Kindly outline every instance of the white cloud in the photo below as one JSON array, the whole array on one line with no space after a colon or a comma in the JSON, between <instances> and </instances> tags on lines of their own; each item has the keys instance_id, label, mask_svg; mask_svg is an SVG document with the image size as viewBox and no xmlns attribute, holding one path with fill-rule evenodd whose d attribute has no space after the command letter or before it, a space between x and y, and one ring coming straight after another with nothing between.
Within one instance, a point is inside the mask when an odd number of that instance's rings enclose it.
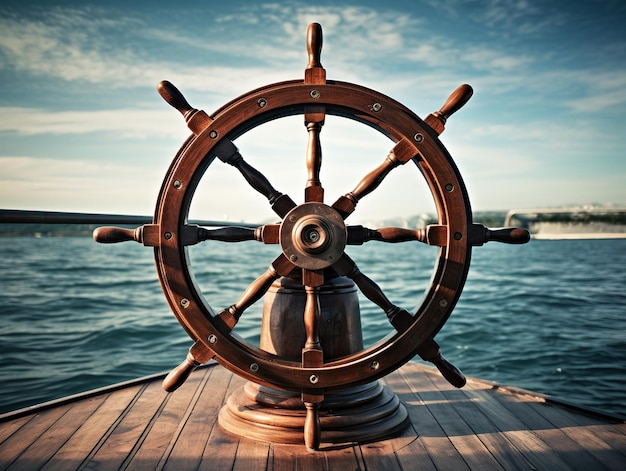
<instances>
[{"instance_id":1,"label":"white cloud","mask_svg":"<svg viewBox=\"0 0 626 471\"><path fill-rule=\"evenodd\" d=\"M431 89L455 76L474 76L490 86L489 93L515 90L521 95L531 92L541 93L548 98L553 87L565 79L569 82L585 81L587 85L575 99L567 98L565 103L575 111L591 105L591 111L598 111L619 99L624 84L607 89L592 85L587 76L607 75L596 70L572 72L568 69L538 70L540 58L517 50L510 52L498 43L458 42L431 29L415 15L398 15L397 11L362 7L320 7L297 4L257 4L217 19L207 38L194 36L196 31L173 25L169 28L156 27L141 17L129 15L121 19L105 9L56 9L38 19L6 17L0 19L0 49L6 61L4 65L40 77L58 78L68 82L103 84L109 89L122 88L152 87L165 77L186 90L197 90L210 94L216 105L248 90L265 84L301 76L305 64L304 35L307 23L314 19L322 22L330 39L326 40L322 59L330 77L398 90L414 87L417 82ZM487 8L479 8L476 13L493 21L504 16L510 20L535 16L537 7L528 2L519 2L514 6L495 0ZM143 48L146 37L153 43L181 49L181 54L150 54ZM193 55L203 50L213 52L218 56L203 55L199 66ZM242 24L252 24L244 34L234 34ZM122 37L124 41L111 41L111 37ZM223 60L228 56L232 66ZM618 73L623 82L625 73Z\"/></svg>"},{"instance_id":2,"label":"white cloud","mask_svg":"<svg viewBox=\"0 0 626 471\"><path fill-rule=\"evenodd\" d=\"M498 123L495 119L491 123L482 122L473 129L471 135L463 138L468 141L487 143L496 143L507 142L511 145L518 147L522 145L531 146L539 145L544 148L565 148L569 150L568 154L571 155L573 150L583 148L587 151L589 146L597 146L597 143L609 138L608 134L599 129L591 127L579 122L575 124L554 122L544 119L523 123ZM581 128L586 128L583 142L581 139Z\"/></svg>"},{"instance_id":3,"label":"white cloud","mask_svg":"<svg viewBox=\"0 0 626 471\"><path fill-rule=\"evenodd\" d=\"M613 108L616 109L623 106L626 102L626 90L621 89L619 90L615 90L604 93L597 93L593 95L579 98L573 98L564 102L564 104L573 110L580 113L594 113Z\"/></svg>"},{"instance_id":4,"label":"white cloud","mask_svg":"<svg viewBox=\"0 0 626 471\"><path fill-rule=\"evenodd\" d=\"M505 72L514 72L525 69L535 61L532 58L517 54L515 55L504 53L495 49L489 49L483 46L478 48L470 47L459 55L459 60L470 64L472 68L479 70L488 70L495 75Z\"/></svg>"},{"instance_id":5,"label":"white cloud","mask_svg":"<svg viewBox=\"0 0 626 471\"><path fill-rule=\"evenodd\" d=\"M581 91L578 95L570 97L564 101L564 105L568 106L574 111L580 113L596 113L608 110L622 110L626 104L626 70L621 63L619 69L610 71L580 71L572 74L572 77L568 77L571 83L575 84Z\"/></svg>"},{"instance_id":6,"label":"white cloud","mask_svg":"<svg viewBox=\"0 0 626 471\"><path fill-rule=\"evenodd\" d=\"M107 80L110 76L108 72L111 59L103 33L107 30L121 31L128 26L128 20L121 20L114 22L97 14L90 15L91 9L87 7L84 9L70 10L50 9L43 18L30 19L6 17L0 18L0 29L4 30L0 38L0 47L8 63L18 70L30 72L36 75L60 77L66 80L84 80L92 82ZM117 60L122 65L130 59L123 49L114 52Z\"/></svg>"},{"instance_id":7,"label":"white cloud","mask_svg":"<svg viewBox=\"0 0 626 471\"><path fill-rule=\"evenodd\" d=\"M507 36L516 34L529 35L557 28L567 21L567 13L562 11L556 5L553 9L549 3L542 0L520 0L516 1L502 0L486 0L470 2L466 0L448 0L444 2L437 0L424 0L428 5L435 9L443 11L447 15L453 18L463 17L466 21L480 25L486 29L497 31L501 35Z\"/></svg>"},{"instance_id":8,"label":"white cloud","mask_svg":"<svg viewBox=\"0 0 626 471\"><path fill-rule=\"evenodd\" d=\"M108 103L95 110L77 110L72 88L80 87L85 94L104 88L109 92L152 88L164 78L177 85L193 105L209 112L244 92L270 83L301 77L307 60L304 44L306 25L315 19L324 25L324 50L321 58L330 78L358 83L394 97L422 116L438 108L458 83L469 82L477 93L464 111L460 128L455 117L444 137L455 158L462 157L462 173L483 182L483 174L495 179L514 179L516 171L531 175L540 158L547 155L562 162L588 152L593 142L617 149L623 138L604 133L605 111L617 115L626 98L626 73L615 64L584 66L565 60L549 64L541 50L536 54L521 41L485 41L502 28L495 23L502 21L521 32L536 13L532 2L519 2L505 20L505 3L495 0L489 3L491 10L482 7L467 21L487 21L484 35L464 41L434 27L414 10L400 14L397 5L378 7L323 7L301 3L251 4L236 12L231 8L215 13L205 30L189 27L183 22L162 25L158 16L142 16L133 11L121 19L112 10L81 8L71 10L58 8L21 17L6 15L0 19L0 72L14 71L25 81L20 90L27 94L30 78L45 78L59 90L54 103L61 103L62 111L27 105L0 108L0 131L15 139L37 136L44 147L46 135L98 134L142 140L156 135L182 142L188 134L179 114L162 103L118 106ZM369 168L351 168L371 142L344 128L329 120L323 134L325 185L332 189L337 175L337 191L347 191ZM266 129L255 139L241 140L252 162L257 155L266 159L268 176L286 162L302 172L303 126L297 123L297 130ZM372 165L377 165L388 149L384 144L372 154ZM110 176L120 172L137 175L133 169L110 168ZM31 184L21 194L44 194ZM69 190L65 182L58 181L56 195ZM303 187L298 176L293 192L297 197ZM272 143L284 143L289 149L273 150ZM579 132L584 127L586 142L581 144ZM34 160L22 171L29 172L36 166ZM157 173L152 182L158 184L164 175ZM512 166L504 153L520 165ZM400 197L391 205L402 205ZM86 176L94 170L86 166Z\"/></svg>"},{"instance_id":9,"label":"white cloud","mask_svg":"<svg viewBox=\"0 0 626 471\"><path fill-rule=\"evenodd\" d=\"M4 33L0 38L0 48L8 66L36 76L106 85L111 88L144 86L158 82L165 74L200 90L207 90L226 95L234 90L233 82L240 84L240 88L291 78L292 73L301 75L306 63L304 40L307 23L317 17L331 32L339 24L332 40L333 60L349 69L365 60L366 68L376 70L375 63L367 64L367 59L376 60L376 56L399 52L404 46L406 29L416 22L405 17L391 21L392 17L364 7L342 8L338 7L324 8L297 7L288 11L276 5L266 5L221 22L221 29L212 33L219 41L195 37L182 28L161 29L136 18L129 17L116 23L111 12L100 10L91 15L81 10L60 10L41 19L0 18L0 28ZM190 62L190 53L206 50L236 58L238 63L232 66L208 62L203 67ZM168 45L178 45L183 53L172 56L162 54L148 58L141 43L146 38ZM263 27L233 36L228 23L239 22L246 16L255 15ZM124 36L121 46L110 38ZM286 34L265 34L278 29Z\"/></svg>"},{"instance_id":10,"label":"white cloud","mask_svg":"<svg viewBox=\"0 0 626 471\"><path fill-rule=\"evenodd\" d=\"M146 138L151 136L172 137L178 139L184 139L187 134L181 125L182 117L172 109L120 109L96 111L52 111L32 108L0 107L0 132L12 132L20 135L29 136L46 134L69 135L101 132L106 133L114 133L118 137Z\"/></svg>"},{"instance_id":11,"label":"white cloud","mask_svg":"<svg viewBox=\"0 0 626 471\"><path fill-rule=\"evenodd\" d=\"M148 168L132 165L132 163L108 163L87 158L80 160L46 159L27 157L0 157L0 166L2 170L0 177L0 207L5 208L119 213L124 214L151 214L165 169L154 166Z\"/></svg>"}]
</instances>

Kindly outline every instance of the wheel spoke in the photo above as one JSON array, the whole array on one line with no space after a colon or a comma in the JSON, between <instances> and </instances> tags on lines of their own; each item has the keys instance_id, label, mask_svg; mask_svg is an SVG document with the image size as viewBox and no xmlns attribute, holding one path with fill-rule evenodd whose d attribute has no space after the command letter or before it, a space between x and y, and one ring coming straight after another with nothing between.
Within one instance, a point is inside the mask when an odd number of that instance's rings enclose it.
<instances>
[{"instance_id":1,"label":"wheel spoke","mask_svg":"<svg viewBox=\"0 0 626 471\"><path fill-rule=\"evenodd\" d=\"M462 372L455 366L448 361L442 354L439 346L433 338L425 340L418 348L416 353L424 360L433 363L448 382L459 389L466 384L466 379Z\"/></svg>"},{"instance_id":2,"label":"wheel spoke","mask_svg":"<svg viewBox=\"0 0 626 471\"><path fill-rule=\"evenodd\" d=\"M306 296L306 300L304 312L304 324L306 336L306 341L302 353L302 361L304 367L308 367L321 366L323 362L323 353L319 337L319 330L320 308L319 294L320 288L318 287L305 286Z\"/></svg>"},{"instance_id":3,"label":"wheel spoke","mask_svg":"<svg viewBox=\"0 0 626 471\"><path fill-rule=\"evenodd\" d=\"M471 86L464 84L456 89L448 98L441 108L437 111L432 113L425 118L424 122L430 126L437 134L441 134L444 130L448 118L454 113L464 106L473 94L473 90Z\"/></svg>"},{"instance_id":4,"label":"wheel spoke","mask_svg":"<svg viewBox=\"0 0 626 471\"><path fill-rule=\"evenodd\" d=\"M347 226L348 236L347 245L359 245L372 240L390 243L394 243L410 241L416 241L435 246L447 246L447 231L448 227L443 225L429 225L425 227L414 230L394 227L390 227L375 229L371 229L359 225L359 226Z\"/></svg>"},{"instance_id":5,"label":"wheel spoke","mask_svg":"<svg viewBox=\"0 0 626 471\"><path fill-rule=\"evenodd\" d=\"M237 168L252 187L268 199L273 209L279 216L283 217L296 205L289 196L282 194L273 187L264 175L245 161L232 141L226 138L220 140L212 151L220 160ZM167 103L179 111L184 117L189 127L195 135L199 135L205 128L211 124L212 120L204 111L193 108L178 89L168 81L161 81L158 86L158 91Z\"/></svg>"},{"instance_id":6,"label":"wheel spoke","mask_svg":"<svg viewBox=\"0 0 626 471\"><path fill-rule=\"evenodd\" d=\"M344 253L341 259L332 267L338 274L347 276L352 279L362 293L372 302L378 306L384 311L393 327L399 332L403 332L410 327L414 319L409 312L393 304L383 292L379 285L360 271L356 264L348 255Z\"/></svg>"},{"instance_id":7,"label":"wheel spoke","mask_svg":"<svg viewBox=\"0 0 626 471\"><path fill-rule=\"evenodd\" d=\"M344 219L353 212L359 200L377 188L392 169L407 162L418 155L420 153L415 146L407 140L403 139L391 150L383 162L376 168L367 174L357 185L354 190L341 197L333 204L333 208L341 214Z\"/></svg>"},{"instance_id":8,"label":"wheel spoke","mask_svg":"<svg viewBox=\"0 0 626 471\"><path fill-rule=\"evenodd\" d=\"M324 191L319 177L322 160L322 155L320 138L320 134L324 119L324 113L305 113L305 122L308 132L308 139L306 157L307 173L308 177L305 190L305 202L323 202ZM306 121L308 119L315 119L310 121Z\"/></svg>"},{"instance_id":9,"label":"wheel spoke","mask_svg":"<svg viewBox=\"0 0 626 471\"><path fill-rule=\"evenodd\" d=\"M304 122L308 132L308 140L306 153L307 181L305 188L305 202L323 202L324 192L319 176L322 160L322 155L320 139L320 133L325 120L325 107L320 105L306 105L304 112ZM326 72L321 63L321 54L323 39L321 25L312 22L307 29L306 43L308 58L308 63L305 69L304 83L313 86L326 84ZM310 92L311 98L319 98L319 92L313 87Z\"/></svg>"},{"instance_id":10,"label":"wheel spoke","mask_svg":"<svg viewBox=\"0 0 626 471\"><path fill-rule=\"evenodd\" d=\"M448 245L448 226L442 225L430 225L415 230L393 227L371 229L359 225L347 227L348 236L347 245L359 245L372 240L390 243L394 243L410 241L418 241L430 245L443 247ZM479 246L492 241L510 244L526 244L530 239L530 234L527 229L514 227L491 229L479 224L472 224L469 228L469 241L472 246Z\"/></svg>"},{"instance_id":11,"label":"wheel spoke","mask_svg":"<svg viewBox=\"0 0 626 471\"><path fill-rule=\"evenodd\" d=\"M179 111L184 118L189 128L195 135L199 135L212 121L212 120L205 111L196 109L189 104L183 95L171 82L164 80L157 85L157 91L168 104Z\"/></svg>"},{"instance_id":12,"label":"wheel spoke","mask_svg":"<svg viewBox=\"0 0 626 471\"><path fill-rule=\"evenodd\" d=\"M282 254L271 263L267 271L250 284L239 298L236 303L220 312L217 317L221 319L228 328L232 330L245 310L261 298L267 291L273 282L281 276L285 276L291 272L295 267L282 255Z\"/></svg>"},{"instance_id":13,"label":"wheel spoke","mask_svg":"<svg viewBox=\"0 0 626 471\"><path fill-rule=\"evenodd\" d=\"M159 233L159 226L154 224L146 224L133 229L110 226L104 226L96 228L93 233L93 238L96 242L109 244L130 241L141 243L145 246L158 246L160 234Z\"/></svg>"},{"instance_id":14,"label":"wheel spoke","mask_svg":"<svg viewBox=\"0 0 626 471\"><path fill-rule=\"evenodd\" d=\"M190 349L184 361L167 375L162 384L163 389L168 392L172 392L180 387L188 378L191 373L199 366L207 362L215 356L215 352L209 348L202 342L197 340Z\"/></svg>"},{"instance_id":15,"label":"wheel spoke","mask_svg":"<svg viewBox=\"0 0 626 471\"><path fill-rule=\"evenodd\" d=\"M472 246L480 246L487 242L493 241L510 244L526 244L530 239L530 233L526 228L512 227L493 229L487 228L480 224L471 224L469 227L469 241Z\"/></svg>"},{"instance_id":16,"label":"wheel spoke","mask_svg":"<svg viewBox=\"0 0 626 471\"><path fill-rule=\"evenodd\" d=\"M260 226L256 228L234 226L211 229L196 225L182 225L180 232L180 245L187 246L210 240L214 241L231 242L251 241L254 240L268 244L278 244L278 239L279 225L275 224L271 224Z\"/></svg>"},{"instance_id":17,"label":"wheel spoke","mask_svg":"<svg viewBox=\"0 0 626 471\"><path fill-rule=\"evenodd\" d=\"M324 362L324 355L319 336L319 326L321 311L319 295L320 287L324 282L323 271L303 270L303 279L305 286L306 298L304 312L304 326L306 337L305 345L302 350L302 368L322 367ZM321 429L319 414L319 408L324 398L323 394L310 392L303 390L301 396L306 409L306 415L304 427L305 444L310 449L317 449L320 443ZM309 377L311 384L316 384L319 378L314 374Z\"/></svg>"},{"instance_id":18,"label":"wheel spoke","mask_svg":"<svg viewBox=\"0 0 626 471\"><path fill-rule=\"evenodd\" d=\"M319 323L321 312L319 295L320 293L320 288L324 283L324 279L323 270L313 270L303 269L302 272L303 283L305 287L306 297L304 312L304 326L306 337L305 345L302 350L302 367L319 367L323 365L323 352L319 337Z\"/></svg>"},{"instance_id":19,"label":"wheel spoke","mask_svg":"<svg viewBox=\"0 0 626 471\"><path fill-rule=\"evenodd\" d=\"M319 298L319 288L324 282L323 270L302 269L302 276L307 296L305 307L304 319L307 338L302 354L302 361L303 367L323 366L323 352L319 343L318 326L320 313ZM306 155L307 172L308 176L305 192L305 202L323 203L324 192L319 176L322 158L321 146L319 135L325 119L325 108L321 106L314 106L310 105L305 107L305 114L304 118L308 133L308 141ZM321 52L323 39L321 25L312 22L307 29L306 43L308 56L308 62L305 72L304 83L311 85L326 84L326 72L321 63ZM304 427L304 437L306 448L314 450L318 449L321 441L321 430L319 409L325 395L302 390L301 398L306 408L306 415ZM317 97L316 92L314 88L310 93L312 97ZM313 375L309 381L315 381Z\"/></svg>"},{"instance_id":20,"label":"wheel spoke","mask_svg":"<svg viewBox=\"0 0 626 471\"><path fill-rule=\"evenodd\" d=\"M264 175L245 161L235 145L229 139L223 139L214 147L214 152L219 159L228 164L238 169L249 184L257 191L266 197L274 210L280 217L284 217L297 204L287 195L285 195L275 189Z\"/></svg>"}]
</instances>

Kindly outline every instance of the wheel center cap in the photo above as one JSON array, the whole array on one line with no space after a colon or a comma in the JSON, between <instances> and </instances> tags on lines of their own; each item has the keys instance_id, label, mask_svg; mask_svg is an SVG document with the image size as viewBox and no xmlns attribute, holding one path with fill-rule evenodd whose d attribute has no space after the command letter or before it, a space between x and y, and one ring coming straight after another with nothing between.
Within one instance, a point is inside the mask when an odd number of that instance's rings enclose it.
<instances>
[{"instance_id":1,"label":"wheel center cap","mask_svg":"<svg viewBox=\"0 0 626 471\"><path fill-rule=\"evenodd\" d=\"M322 203L312 202L300 205L292 209L285 217L280 228L280 242L283 252L295 266L307 269L316 270L325 268L335 263L343 253L347 240L347 230L342 217L332 208Z\"/></svg>"}]
</instances>

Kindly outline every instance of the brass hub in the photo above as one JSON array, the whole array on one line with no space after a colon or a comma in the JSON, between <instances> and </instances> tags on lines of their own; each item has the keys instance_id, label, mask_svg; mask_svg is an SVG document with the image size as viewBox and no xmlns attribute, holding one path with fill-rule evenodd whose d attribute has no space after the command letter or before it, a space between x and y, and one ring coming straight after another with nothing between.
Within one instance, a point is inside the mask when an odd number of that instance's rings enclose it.
<instances>
[{"instance_id":1,"label":"brass hub","mask_svg":"<svg viewBox=\"0 0 626 471\"><path fill-rule=\"evenodd\" d=\"M285 216L280 229L280 242L283 253L297 266L304 269L317 270L328 267L335 263L343 253L347 240L347 230L342 217L332 208L322 203L310 202L295 207Z\"/></svg>"}]
</instances>

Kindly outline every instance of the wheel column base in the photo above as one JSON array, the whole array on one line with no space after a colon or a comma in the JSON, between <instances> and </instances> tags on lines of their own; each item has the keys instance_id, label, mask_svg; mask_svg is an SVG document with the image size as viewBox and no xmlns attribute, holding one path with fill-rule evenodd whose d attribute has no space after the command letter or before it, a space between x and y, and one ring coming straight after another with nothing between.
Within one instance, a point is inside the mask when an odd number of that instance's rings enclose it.
<instances>
[{"instance_id":1,"label":"wheel column base","mask_svg":"<svg viewBox=\"0 0 626 471\"><path fill-rule=\"evenodd\" d=\"M332 444L351 443L365 443L393 436L405 429L409 423L407 411L394 392L377 381L368 384L333 393L326 394L325 399L320 408L321 437L322 443ZM283 444L304 444L304 426L306 410L297 393L262 386L249 382L229 396L219 415L219 424L227 432L250 439Z\"/></svg>"}]
</instances>

